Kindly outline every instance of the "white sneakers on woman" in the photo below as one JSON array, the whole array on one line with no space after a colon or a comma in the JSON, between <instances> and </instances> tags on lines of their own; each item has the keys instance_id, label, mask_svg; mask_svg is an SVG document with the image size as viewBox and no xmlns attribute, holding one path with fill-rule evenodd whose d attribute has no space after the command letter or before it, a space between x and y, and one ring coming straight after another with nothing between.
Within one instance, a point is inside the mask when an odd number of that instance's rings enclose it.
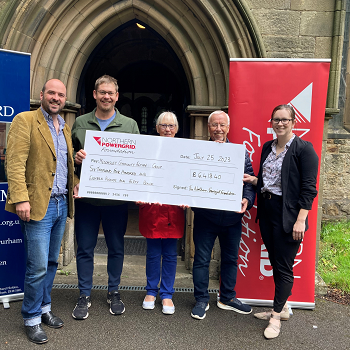
<instances>
[{"instance_id":1,"label":"white sneakers on woman","mask_svg":"<svg viewBox=\"0 0 350 350\"><path fill-rule=\"evenodd\" d=\"M174 304L171 306L164 305L163 300L162 302L162 310L163 314L165 314L169 315L174 314L175 310L175 308ZM169 300L171 300L170 298Z\"/></svg>"},{"instance_id":2,"label":"white sneakers on woman","mask_svg":"<svg viewBox=\"0 0 350 350\"><path fill-rule=\"evenodd\" d=\"M147 294L144 300L142 305L143 309L150 310L155 308L155 302L156 298L155 296L153 301L146 301Z\"/></svg>"},{"instance_id":3,"label":"white sneakers on woman","mask_svg":"<svg viewBox=\"0 0 350 350\"><path fill-rule=\"evenodd\" d=\"M155 306L156 297L153 297L153 300L148 301L148 299L146 302L146 298L151 296L150 295L146 295L144 301L143 299L142 307L146 310L152 310L156 307ZM175 308L174 304L171 299L167 299L172 301L172 305L164 305L162 300L162 310L163 314L167 315L171 315L175 312Z\"/></svg>"},{"instance_id":4,"label":"white sneakers on woman","mask_svg":"<svg viewBox=\"0 0 350 350\"><path fill-rule=\"evenodd\" d=\"M148 295L147 294L145 298L143 301L142 307L146 310L151 310L155 308L155 305L156 297L153 297L154 299L150 301L146 301L146 298L150 296ZM174 314L175 310L175 307L173 303L169 306L170 305L164 305L162 300L162 310L163 314L169 315ZM171 300L171 301L173 300L169 299L167 300Z\"/></svg>"}]
</instances>

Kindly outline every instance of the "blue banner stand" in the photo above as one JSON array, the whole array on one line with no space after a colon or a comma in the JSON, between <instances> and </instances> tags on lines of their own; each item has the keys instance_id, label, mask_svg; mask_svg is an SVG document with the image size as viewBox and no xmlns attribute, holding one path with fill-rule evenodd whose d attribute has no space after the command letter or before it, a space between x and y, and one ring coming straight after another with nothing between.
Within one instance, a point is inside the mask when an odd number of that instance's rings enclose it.
<instances>
[{"instance_id":1,"label":"blue banner stand","mask_svg":"<svg viewBox=\"0 0 350 350\"><path fill-rule=\"evenodd\" d=\"M10 301L22 300L24 295L24 280L26 264L26 259L23 236L21 230L18 216L12 213L5 211L5 206L8 186L4 167L6 152L6 142L9 129L14 116L21 112L30 110L30 54L0 49L0 300L3 304L4 308L10 308Z\"/></svg>"}]
</instances>

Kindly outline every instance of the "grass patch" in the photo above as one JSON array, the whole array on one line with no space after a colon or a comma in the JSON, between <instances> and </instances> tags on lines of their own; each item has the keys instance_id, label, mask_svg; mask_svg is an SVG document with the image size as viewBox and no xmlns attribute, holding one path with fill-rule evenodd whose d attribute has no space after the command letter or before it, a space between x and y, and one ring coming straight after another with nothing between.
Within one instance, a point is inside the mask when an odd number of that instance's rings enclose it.
<instances>
[{"instance_id":1,"label":"grass patch","mask_svg":"<svg viewBox=\"0 0 350 350\"><path fill-rule=\"evenodd\" d=\"M322 226L320 243L319 248L318 272L329 287L340 289L345 292L350 293L350 221L344 222L336 222L326 223Z\"/></svg>"}]
</instances>

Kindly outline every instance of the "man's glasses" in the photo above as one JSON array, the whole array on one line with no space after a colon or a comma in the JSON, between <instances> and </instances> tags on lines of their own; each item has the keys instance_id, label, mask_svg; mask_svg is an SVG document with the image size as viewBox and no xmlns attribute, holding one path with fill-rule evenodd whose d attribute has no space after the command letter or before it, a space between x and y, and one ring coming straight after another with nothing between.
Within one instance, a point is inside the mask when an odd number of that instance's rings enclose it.
<instances>
[{"instance_id":1,"label":"man's glasses","mask_svg":"<svg viewBox=\"0 0 350 350\"><path fill-rule=\"evenodd\" d=\"M273 118L272 121L273 124L278 125L281 121L283 125L287 125L292 119L283 119Z\"/></svg>"},{"instance_id":2,"label":"man's glasses","mask_svg":"<svg viewBox=\"0 0 350 350\"><path fill-rule=\"evenodd\" d=\"M229 125L225 124L211 123L209 123L209 126L214 129L218 128L219 125L221 129L223 129L227 127Z\"/></svg>"},{"instance_id":3,"label":"man's glasses","mask_svg":"<svg viewBox=\"0 0 350 350\"><path fill-rule=\"evenodd\" d=\"M105 96L107 94L110 96L114 96L118 93L117 92L98 90L97 92L101 95Z\"/></svg>"},{"instance_id":4,"label":"man's glasses","mask_svg":"<svg viewBox=\"0 0 350 350\"><path fill-rule=\"evenodd\" d=\"M170 130L171 130L175 129L176 125L174 124L158 124L159 127L163 130L165 130L168 126Z\"/></svg>"}]
</instances>

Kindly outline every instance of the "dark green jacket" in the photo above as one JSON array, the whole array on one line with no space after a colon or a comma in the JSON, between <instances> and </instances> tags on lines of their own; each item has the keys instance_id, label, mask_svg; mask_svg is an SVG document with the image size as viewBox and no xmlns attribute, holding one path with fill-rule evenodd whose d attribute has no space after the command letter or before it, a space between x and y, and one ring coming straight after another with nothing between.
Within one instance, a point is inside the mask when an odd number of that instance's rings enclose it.
<instances>
[{"instance_id":1,"label":"dark green jacket","mask_svg":"<svg viewBox=\"0 0 350 350\"><path fill-rule=\"evenodd\" d=\"M74 151L74 156L80 149L84 149L85 141L86 130L92 130L101 131L100 126L97 119L95 115L96 108L91 112L78 117L73 125L72 130L72 140ZM139 134L139 130L136 121L131 118L127 117L123 115L116 109L116 115L112 122L110 123L104 131L107 132L130 133L135 134ZM82 198L81 201L87 202L91 204L100 206L103 205L119 205L125 203L124 201L110 200L102 199L86 198ZM80 177L81 166L76 166L76 174Z\"/></svg>"}]
</instances>

